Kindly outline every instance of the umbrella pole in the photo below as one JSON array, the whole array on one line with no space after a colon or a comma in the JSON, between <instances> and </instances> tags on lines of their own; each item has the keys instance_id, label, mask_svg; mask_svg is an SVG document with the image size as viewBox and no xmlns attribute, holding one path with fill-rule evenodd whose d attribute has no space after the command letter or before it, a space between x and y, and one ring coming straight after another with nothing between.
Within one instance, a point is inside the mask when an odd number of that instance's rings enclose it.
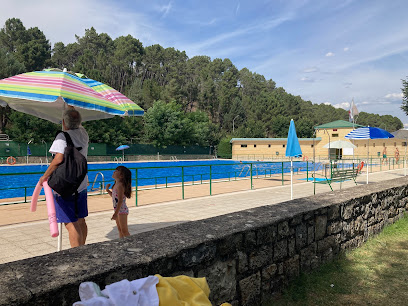
<instances>
[{"instance_id":1,"label":"umbrella pole","mask_svg":"<svg viewBox=\"0 0 408 306\"><path fill-rule=\"evenodd\" d=\"M59 228L59 233L58 240L57 251L61 251L62 247L62 223L60 223L58 224Z\"/></svg>"},{"instance_id":2,"label":"umbrella pole","mask_svg":"<svg viewBox=\"0 0 408 306\"><path fill-rule=\"evenodd\" d=\"M62 223L60 223L58 224L59 228L59 233L57 245L57 251L61 251L62 249ZM66 103L64 103L63 105L62 118L64 113L64 112L66 108ZM61 130L64 130L63 124L61 122Z\"/></svg>"},{"instance_id":3,"label":"umbrella pole","mask_svg":"<svg viewBox=\"0 0 408 306\"><path fill-rule=\"evenodd\" d=\"M291 170L290 168L291 174L291 201L293 198L293 157L291 157Z\"/></svg>"},{"instance_id":4,"label":"umbrella pole","mask_svg":"<svg viewBox=\"0 0 408 306\"><path fill-rule=\"evenodd\" d=\"M404 176L405 176L407 175L406 170L406 160L407 146L407 138L404 140L406 140L405 145L405 150L404 165Z\"/></svg>"},{"instance_id":5,"label":"umbrella pole","mask_svg":"<svg viewBox=\"0 0 408 306\"><path fill-rule=\"evenodd\" d=\"M367 164L366 162L367 168L366 166L367 173L366 184L368 184L369 180L369 172L368 174L369 170L369 138L367 141Z\"/></svg>"},{"instance_id":6,"label":"umbrella pole","mask_svg":"<svg viewBox=\"0 0 408 306\"><path fill-rule=\"evenodd\" d=\"M124 162L124 149L123 152L122 162Z\"/></svg>"}]
</instances>

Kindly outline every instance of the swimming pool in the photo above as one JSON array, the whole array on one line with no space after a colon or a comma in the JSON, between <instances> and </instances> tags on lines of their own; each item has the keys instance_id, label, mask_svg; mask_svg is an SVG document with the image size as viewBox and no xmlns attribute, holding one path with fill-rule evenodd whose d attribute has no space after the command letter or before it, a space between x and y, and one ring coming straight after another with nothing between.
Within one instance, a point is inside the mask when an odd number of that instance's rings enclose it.
<instances>
[{"instance_id":1,"label":"swimming pool","mask_svg":"<svg viewBox=\"0 0 408 306\"><path fill-rule=\"evenodd\" d=\"M183 182L195 182L209 180L211 172L211 179L216 179L241 178L250 176L250 168L251 162L245 162L222 160L211 160L203 161L168 161L123 163L132 171L133 187L136 183L135 179L136 167L137 169L137 182L138 186L144 186L164 184L171 184ZM47 165L24 165L20 166L0 166L0 183L2 187L0 189L0 199L31 196L35 186L40 178L47 168ZM290 171L290 162L252 162L252 171L253 175L277 174L282 172L287 173ZM89 173L88 174L90 184L88 190L91 188L96 176L99 172L103 173L105 182L112 183L112 173L118 165L123 165L120 163L90 163L88 166ZM307 162L294 162L295 171L306 171ZM101 176L99 175L95 185L96 189L100 187Z\"/></svg>"}]
</instances>

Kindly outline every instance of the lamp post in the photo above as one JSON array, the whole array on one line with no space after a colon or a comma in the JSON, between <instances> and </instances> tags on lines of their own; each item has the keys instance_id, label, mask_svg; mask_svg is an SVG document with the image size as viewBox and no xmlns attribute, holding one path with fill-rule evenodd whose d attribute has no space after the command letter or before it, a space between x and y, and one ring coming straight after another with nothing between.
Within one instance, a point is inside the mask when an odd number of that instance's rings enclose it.
<instances>
[{"instance_id":1,"label":"lamp post","mask_svg":"<svg viewBox=\"0 0 408 306\"><path fill-rule=\"evenodd\" d=\"M27 151L26 162L28 165L28 155L29 157L28 153L29 149L29 144L33 142L33 138L32 140L31 138L27 144Z\"/></svg>"},{"instance_id":2,"label":"lamp post","mask_svg":"<svg viewBox=\"0 0 408 306\"><path fill-rule=\"evenodd\" d=\"M240 116L238 115L233 118L233 123L232 121L233 125L232 123L233 127L233 134L235 129L234 125L235 119L236 119Z\"/></svg>"},{"instance_id":3,"label":"lamp post","mask_svg":"<svg viewBox=\"0 0 408 306\"><path fill-rule=\"evenodd\" d=\"M328 155L329 159L329 163L331 159L331 155L330 140L330 135L328 131L326 130L328 129L324 129L324 132L327 133L327 134L329 138L329 153Z\"/></svg>"},{"instance_id":4,"label":"lamp post","mask_svg":"<svg viewBox=\"0 0 408 306\"><path fill-rule=\"evenodd\" d=\"M45 151L46 163L48 164L47 148L47 143L43 140L41 142L45 144Z\"/></svg>"}]
</instances>

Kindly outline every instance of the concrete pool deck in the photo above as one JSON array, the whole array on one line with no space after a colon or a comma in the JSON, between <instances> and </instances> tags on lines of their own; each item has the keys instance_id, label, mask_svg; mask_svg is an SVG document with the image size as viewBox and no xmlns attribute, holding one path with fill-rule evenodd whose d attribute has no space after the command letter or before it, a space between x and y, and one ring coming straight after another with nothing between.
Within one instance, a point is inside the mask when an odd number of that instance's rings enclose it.
<instances>
[{"instance_id":1,"label":"concrete pool deck","mask_svg":"<svg viewBox=\"0 0 408 306\"><path fill-rule=\"evenodd\" d=\"M129 229L131 234L135 234L169 226L175 224L212 217L261 206L275 204L290 200L290 190L289 177L285 175L285 185L281 186L281 181L275 178L263 180L254 180L254 190L248 190L238 191L242 188L248 189L250 180L225 182L214 184L213 191L213 196L209 196L209 185L203 185L187 186L185 192L189 199L181 200L181 188L147 190L139 192L140 206L134 207L134 197L128 203L130 208L129 221ZM57 238L50 238L48 221L44 202L40 202L36 213L29 213L29 204L20 204L1 206L0 211L0 264L55 252L57 248ZM118 235L114 221L110 220L112 213L111 199L107 195L89 196L89 209L90 213L86 220L88 225L88 235L87 244L116 239ZM313 183L299 180L300 176L295 176L296 180L293 189L294 198L300 198L313 195ZM380 172L370 173L370 182L379 182L404 176L404 169L397 169ZM330 192L329 186L325 184L316 184L316 194ZM68 236L64 227L62 233L63 249L69 248ZM341 188L350 188L356 185L352 180L341 183ZM363 173L357 177L357 184L365 184L367 176ZM148 199L153 204L163 197L165 191L167 202L150 205ZM333 188L337 191L340 187L340 183L335 183ZM170 193L174 193L174 199L168 197Z\"/></svg>"}]
</instances>

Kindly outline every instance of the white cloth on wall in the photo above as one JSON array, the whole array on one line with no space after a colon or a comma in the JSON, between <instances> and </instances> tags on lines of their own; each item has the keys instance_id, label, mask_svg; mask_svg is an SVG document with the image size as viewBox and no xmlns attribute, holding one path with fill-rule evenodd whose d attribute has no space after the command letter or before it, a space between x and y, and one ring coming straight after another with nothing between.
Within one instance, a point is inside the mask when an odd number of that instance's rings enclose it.
<instances>
[{"instance_id":1,"label":"white cloth on wall","mask_svg":"<svg viewBox=\"0 0 408 306\"><path fill-rule=\"evenodd\" d=\"M114 306L112 305L125 306L129 305L138 306L159 306L159 297L156 289L156 285L159 281L158 277L154 276L148 276L148 277L130 281L126 279L106 286L104 290L100 291L99 286L92 282L81 283L79 291L81 300L73 304L75 306Z\"/></svg>"}]
</instances>

